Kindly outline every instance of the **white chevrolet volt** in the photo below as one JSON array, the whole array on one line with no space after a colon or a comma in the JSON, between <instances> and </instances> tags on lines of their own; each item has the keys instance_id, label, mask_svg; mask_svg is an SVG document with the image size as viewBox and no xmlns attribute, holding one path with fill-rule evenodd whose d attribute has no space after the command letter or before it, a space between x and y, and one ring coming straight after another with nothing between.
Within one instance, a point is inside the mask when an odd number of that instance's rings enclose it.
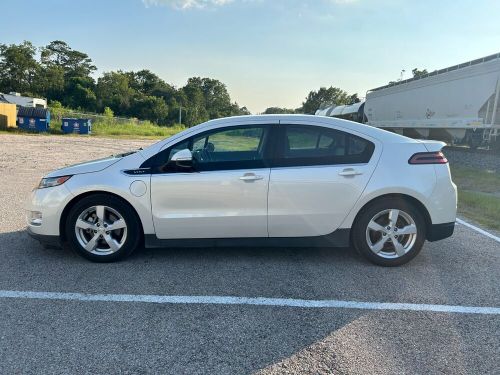
<instances>
[{"instance_id":1,"label":"white chevrolet volt","mask_svg":"<svg viewBox=\"0 0 500 375\"><path fill-rule=\"evenodd\" d=\"M457 197L447 161L441 150L444 142L420 141L358 123L325 117L296 115L246 116L213 120L188 129L145 149L59 169L45 176L29 198L27 205L28 232L45 244L67 244L82 256L93 261L108 262L124 258L139 246L152 247L246 246L353 247L373 263L388 266L402 265L416 256L426 240L435 241L451 236L454 230Z\"/></svg>"}]
</instances>

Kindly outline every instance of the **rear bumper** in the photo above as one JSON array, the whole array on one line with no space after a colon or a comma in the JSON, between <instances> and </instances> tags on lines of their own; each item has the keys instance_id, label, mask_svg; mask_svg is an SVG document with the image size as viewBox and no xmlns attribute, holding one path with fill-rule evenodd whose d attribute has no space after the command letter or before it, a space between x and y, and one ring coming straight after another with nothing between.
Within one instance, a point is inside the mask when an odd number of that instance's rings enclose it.
<instances>
[{"instance_id":1,"label":"rear bumper","mask_svg":"<svg viewBox=\"0 0 500 375\"><path fill-rule=\"evenodd\" d=\"M427 235L427 240L431 242L438 241L449 237L453 234L455 226L455 222L449 222L451 223L433 224L429 227L429 229Z\"/></svg>"},{"instance_id":2,"label":"rear bumper","mask_svg":"<svg viewBox=\"0 0 500 375\"><path fill-rule=\"evenodd\" d=\"M61 248L62 246L61 241L59 236L55 235L45 235L36 233L32 231L30 227L27 228L27 233L33 238L38 241L44 246Z\"/></svg>"}]
</instances>

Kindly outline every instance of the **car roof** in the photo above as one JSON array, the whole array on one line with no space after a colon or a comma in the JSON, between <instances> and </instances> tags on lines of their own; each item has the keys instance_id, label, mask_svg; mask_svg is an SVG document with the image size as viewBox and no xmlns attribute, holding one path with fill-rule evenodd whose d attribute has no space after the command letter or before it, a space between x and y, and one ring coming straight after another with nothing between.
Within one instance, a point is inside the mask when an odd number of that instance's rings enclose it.
<instances>
[{"instance_id":1,"label":"car roof","mask_svg":"<svg viewBox=\"0 0 500 375\"><path fill-rule=\"evenodd\" d=\"M211 120L201 124L209 127L222 125L236 122L241 123L248 122L253 123L257 122L260 123L289 125L293 124L310 125L317 125L337 127L343 128L347 131L357 132L375 138L384 142L404 143L409 142L413 143L417 141L399 134L387 131L383 129L377 128L370 125L332 117L321 116L300 114L277 114L275 115L257 115L235 116Z\"/></svg>"}]
</instances>

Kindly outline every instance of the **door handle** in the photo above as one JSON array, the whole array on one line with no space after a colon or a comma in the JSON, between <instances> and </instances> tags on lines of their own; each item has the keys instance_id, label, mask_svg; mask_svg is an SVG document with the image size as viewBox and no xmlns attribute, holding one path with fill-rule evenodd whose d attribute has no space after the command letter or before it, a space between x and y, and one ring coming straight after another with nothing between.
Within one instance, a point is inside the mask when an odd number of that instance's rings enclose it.
<instances>
[{"instance_id":1,"label":"door handle","mask_svg":"<svg viewBox=\"0 0 500 375\"><path fill-rule=\"evenodd\" d=\"M249 182L259 180L261 180L265 177L257 175L256 175L253 173L247 173L245 174L239 178L241 180L246 182L249 181Z\"/></svg>"},{"instance_id":2,"label":"door handle","mask_svg":"<svg viewBox=\"0 0 500 375\"><path fill-rule=\"evenodd\" d=\"M364 173L354 170L356 169L351 168L347 168L340 172L338 173L340 174L338 175L347 177L361 175Z\"/></svg>"}]
</instances>

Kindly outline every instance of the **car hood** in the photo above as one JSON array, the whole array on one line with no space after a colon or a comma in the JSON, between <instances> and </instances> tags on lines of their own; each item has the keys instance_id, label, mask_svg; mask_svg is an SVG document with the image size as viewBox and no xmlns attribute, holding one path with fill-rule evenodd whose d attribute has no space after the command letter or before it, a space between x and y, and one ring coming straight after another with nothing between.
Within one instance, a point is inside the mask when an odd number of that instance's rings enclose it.
<instances>
[{"instance_id":1,"label":"car hood","mask_svg":"<svg viewBox=\"0 0 500 375\"><path fill-rule=\"evenodd\" d=\"M46 177L54 177L87 173L97 172L109 167L122 159L122 155L118 155L116 156L111 156L106 158L85 162L72 165L50 172Z\"/></svg>"}]
</instances>

